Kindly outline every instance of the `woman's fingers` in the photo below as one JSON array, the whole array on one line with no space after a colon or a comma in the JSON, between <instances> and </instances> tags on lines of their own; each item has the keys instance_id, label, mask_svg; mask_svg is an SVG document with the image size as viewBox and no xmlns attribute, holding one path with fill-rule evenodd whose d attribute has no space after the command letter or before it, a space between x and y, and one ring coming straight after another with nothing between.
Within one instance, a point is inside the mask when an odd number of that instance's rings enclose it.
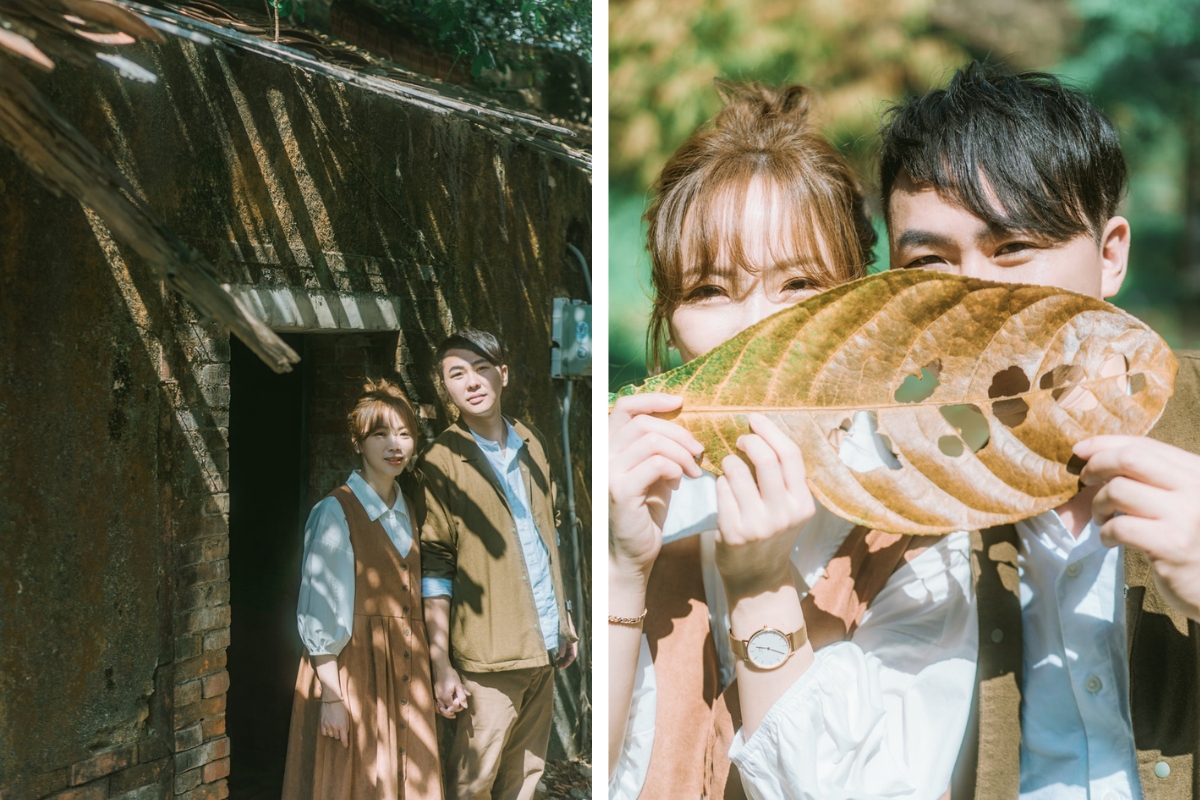
<instances>
[{"instance_id":1,"label":"woman's fingers","mask_svg":"<svg viewBox=\"0 0 1200 800\"><path fill-rule=\"evenodd\" d=\"M682 397L661 393L643 393L619 398L614 404L609 414L610 425L617 424L638 415L664 413L679 409L682 404Z\"/></svg>"},{"instance_id":2,"label":"woman's fingers","mask_svg":"<svg viewBox=\"0 0 1200 800\"><path fill-rule=\"evenodd\" d=\"M620 489L621 476L637 471L638 467L653 457L663 457L678 465L679 471L692 477L699 477L701 472L692 452L684 446L672 439L655 434L650 434L641 437L626 448L610 455L610 482L615 480L616 488Z\"/></svg>"},{"instance_id":3,"label":"woman's fingers","mask_svg":"<svg viewBox=\"0 0 1200 800\"><path fill-rule=\"evenodd\" d=\"M741 524L741 513L736 497L731 489L727 468L725 474L718 477L716 481L718 520L718 530L719 536L724 543L730 545L741 544L744 540ZM741 463L735 456L729 456L725 461L732 459ZM723 461L723 469L726 467Z\"/></svg>"},{"instance_id":4,"label":"woman's fingers","mask_svg":"<svg viewBox=\"0 0 1200 800\"><path fill-rule=\"evenodd\" d=\"M747 456L754 466L757 494L766 502L768 498L772 506L778 502L786 502L788 495L788 488L785 482L779 456L773 446L756 433L739 437L738 446Z\"/></svg>"},{"instance_id":5,"label":"woman's fingers","mask_svg":"<svg viewBox=\"0 0 1200 800\"><path fill-rule=\"evenodd\" d=\"M773 421L762 414L750 414L748 420L752 430L774 449L781 467L783 479L789 491L795 492L807 487L805 482L806 474L802 453L797 443Z\"/></svg>"}]
</instances>

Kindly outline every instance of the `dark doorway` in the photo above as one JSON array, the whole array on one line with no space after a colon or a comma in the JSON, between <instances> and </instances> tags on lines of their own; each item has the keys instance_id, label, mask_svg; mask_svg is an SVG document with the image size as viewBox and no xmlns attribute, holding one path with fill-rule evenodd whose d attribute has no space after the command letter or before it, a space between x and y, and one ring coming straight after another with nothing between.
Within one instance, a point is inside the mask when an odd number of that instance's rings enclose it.
<instances>
[{"instance_id":1,"label":"dark doorway","mask_svg":"<svg viewBox=\"0 0 1200 800\"><path fill-rule=\"evenodd\" d=\"M225 720L234 755L228 783L232 800L279 799L281 792L294 686L302 647L296 627L296 611L307 506L308 461L307 402L311 372L306 336L285 334L282 338L301 355L301 362L292 373L276 375L239 341L231 338L230 407L229 431L231 644L228 650L229 685Z\"/></svg>"}]
</instances>

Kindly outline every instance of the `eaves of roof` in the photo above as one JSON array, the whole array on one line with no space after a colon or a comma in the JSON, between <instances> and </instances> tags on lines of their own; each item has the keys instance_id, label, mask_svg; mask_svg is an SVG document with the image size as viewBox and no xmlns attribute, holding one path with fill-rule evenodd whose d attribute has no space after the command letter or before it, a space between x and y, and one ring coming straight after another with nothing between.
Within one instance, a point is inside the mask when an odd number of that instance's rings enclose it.
<instances>
[{"instance_id":1,"label":"eaves of roof","mask_svg":"<svg viewBox=\"0 0 1200 800\"><path fill-rule=\"evenodd\" d=\"M586 140L577 132L523 111L506 108L480 98L473 98L461 91L452 93L433 85L402 80L391 75L376 75L347 68L321 59L279 43L164 9L127 1L119 3L141 15L178 29L172 32L185 38L200 39L204 37L290 65L296 68L439 114L459 117L497 135L520 142L533 149L563 160L587 172L591 172L591 154ZM189 38L188 31L201 36Z\"/></svg>"}]
</instances>

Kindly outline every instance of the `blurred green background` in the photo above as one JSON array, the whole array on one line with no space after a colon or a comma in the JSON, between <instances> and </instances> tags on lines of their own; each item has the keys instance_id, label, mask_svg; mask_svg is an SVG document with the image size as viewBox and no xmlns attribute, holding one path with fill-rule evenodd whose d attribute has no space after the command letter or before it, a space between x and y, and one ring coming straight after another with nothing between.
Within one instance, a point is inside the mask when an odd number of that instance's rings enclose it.
<instances>
[{"instance_id":1,"label":"blurred green background","mask_svg":"<svg viewBox=\"0 0 1200 800\"><path fill-rule=\"evenodd\" d=\"M1151 325L1175 348L1200 348L1200 0L731 0L613 0L610 4L610 390L645 376L645 335L650 289L643 214L648 188L665 160L696 126L720 110L712 82L715 77L805 83L819 92L818 113L828 136L852 160L863 177L882 238L876 178L876 131L881 113L891 102L945 84L956 68L976 57L1006 62L1015 68L1052 71L1088 93L1120 128L1131 179L1123 211L1134 233L1129 276L1115 302ZM881 247L876 268L886 268L886 251Z\"/></svg>"}]
</instances>

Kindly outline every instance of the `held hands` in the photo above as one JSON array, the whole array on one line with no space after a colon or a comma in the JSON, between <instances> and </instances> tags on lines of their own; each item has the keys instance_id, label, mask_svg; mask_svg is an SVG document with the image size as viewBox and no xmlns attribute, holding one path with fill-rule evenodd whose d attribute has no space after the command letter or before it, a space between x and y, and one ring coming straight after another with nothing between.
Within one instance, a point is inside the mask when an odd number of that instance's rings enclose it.
<instances>
[{"instance_id":1,"label":"held hands","mask_svg":"<svg viewBox=\"0 0 1200 800\"><path fill-rule=\"evenodd\" d=\"M1093 519L1101 526L1100 537L1105 546L1127 545L1145 552L1153 568L1155 585L1166 602L1192 620L1200 620L1200 457L1180 449L1146 437L1098 436L1079 443L1074 448L1075 455L1088 461L1079 479L1085 485L1103 484L1093 503Z\"/></svg>"},{"instance_id":2,"label":"held hands","mask_svg":"<svg viewBox=\"0 0 1200 800\"><path fill-rule=\"evenodd\" d=\"M322 701L319 729L322 735L339 740L344 748L348 748L348 739L349 723L348 712L342 699L332 701Z\"/></svg>"},{"instance_id":3,"label":"held hands","mask_svg":"<svg viewBox=\"0 0 1200 800\"><path fill-rule=\"evenodd\" d=\"M455 669L448 664L439 666L435 663L433 667L435 704L437 713L446 718L453 719L459 711L466 710L467 706L466 698L471 695L462 684L460 677Z\"/></svg>"},{"instance_id":4,"label":"held hands","mask_svg":"<svg viewBox=\"0 0 1200 800\"><path fill-rule=\"evenodd\" d=\"M680 407L682 398L659 393L621 397L614 405L609 418L609 541L611 569L623 575L647 577L660 549L669 496L683 475L695 478L702 474L695 460L704 449L684 427L651 415L672 411Z\"/></svg>"},{"instance_id":5,"label":"held hands","mask_svg":"<svg viewBox=\"0 0 1200 800\"><path fill-rule=\"evenodd\" d=\"M741 598L773 590L791 581L790 554L799 531L813 516L815 509L813 498L806 483L803 458L795 442L762 414L750 414L749 419L752 432L739 438L738 445L754 466L753 473L741 458L731 454L722 461L723 476L717 479L718 521L716 562L732 604Z\"/></svg>"}]
</instances>

